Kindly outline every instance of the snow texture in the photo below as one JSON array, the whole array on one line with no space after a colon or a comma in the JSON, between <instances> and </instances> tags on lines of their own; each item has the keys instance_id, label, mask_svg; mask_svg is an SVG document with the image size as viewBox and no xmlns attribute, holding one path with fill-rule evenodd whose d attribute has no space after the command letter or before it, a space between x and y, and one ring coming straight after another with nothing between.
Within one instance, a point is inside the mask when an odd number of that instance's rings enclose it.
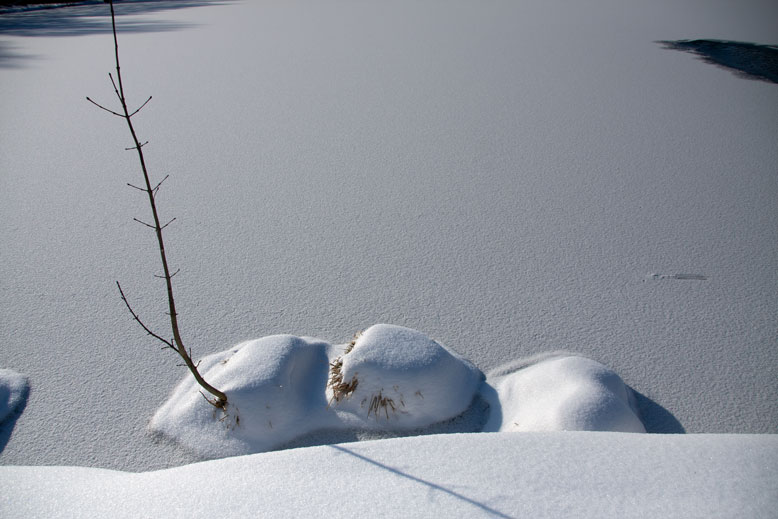
<instances>
[{"instance_id":1,"label":"snow texture","mask_svg":"<svg viewBox=\"0 0 778 519\"><path fill-rule=\"evenodd\" d=\"M510 433L429 436L297 449L217 460L153 472L129 473L94 468L9 466L0 468L0 514L5 519L100 517L122 518L157 517L190 519L220 517L306 518L333 515L338 517L417 518L459 517L585 519L589 518L772 519L778 506L778 437L774 435L644 435L588 432Z\"/></svg>"},{"instance_id":2,"label":"snow texture","mask_svg":"<svg viewBox=\"0 0 778 519\"><path fill-rule=\"evenodd\" d=\"M11 370L0 368L0 424L21 406L26 399L29 389L29 385L27 377Z\"/></svg>"},{"instance_id":3,"label":"snow texture","mask_svg":"<svg viewBox=\"0 0 778 519\"><path fill-rule=\"evenodd\" d=\"M233 348L204 358L200 364L201 373L207 381L227 394L229 403L226 412L216 408L206 401L201 389L192 376L187 375L152 419L150 429L177 441L200 455L210 458L267 451L282 446L303 435L337 429L390 431L423 428L454 417L464 412L472 402L483 376L473 365L420 332L397 326L379 324L368 328L343 355L346 345L334 347L323 341L286 335L272 336L242 343ZM328 379L330 368L337 362L347 380L356 379L355 390L339 401L335 400Z\"/></svg>"},{"instance_id":4,"label":"snow texture","mask_svg":"<svg viewBox=\"0 0 778 519\"><path fill-rule=\"evenodd\" d=\"M487 398L491 406L491 414L484 431L589 431L646 432L638 414L634 395L617 374L596 361L575 356L548 359L506 375L491 377L487 380L488 387Z\"/></svg>"},{"instance_id":5,"label":"snow texture","mask_svg":"<svg viewBox=\"0 0 778 519\"><path fill-rule=\"evenodd\" d=\"M778 42L778 2L762 0L595 0L584 2L532 0L403 0L240 2L118 2L122 71L131 106L153 99L135 118L154 183L171 174L158 193L162 221L177 218L165 231L175 282L184 342L198 359L251 338L285 334L319 337L331 344L347 343L354 332L379 321L419 329L472 361L484 372L543 351L569 350L607 365L632 389L648 432L778 433L778 351L775 332L778 287L778 86L742 77L660 42L719 41L774 45ZM116 279L146 323L165 337L166 302L153 235L131 218L148 221L148 202L124 184L142 181L123 122L84 101L85 95L112 107L113 42L105 3L0 15L0 357L3 365L28 375L33 389L11 435L0 437L0 464L81 465L135 471L183 465L201 458L171 442L150 441L147 423L186 372L134 323L116 294Z\"/></svg>"}]
</instances>

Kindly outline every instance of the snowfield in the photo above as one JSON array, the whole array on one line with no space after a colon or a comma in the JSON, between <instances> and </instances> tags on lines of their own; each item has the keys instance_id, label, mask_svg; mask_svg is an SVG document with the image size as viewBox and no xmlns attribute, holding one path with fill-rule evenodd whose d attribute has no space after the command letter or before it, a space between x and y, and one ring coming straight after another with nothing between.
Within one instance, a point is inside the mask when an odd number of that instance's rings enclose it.
<instances>
[{"instance_id":1,"label":"snowfield","mask_svg":"<svg viewBox=\"0 0 778 519\"><path fill-rule=\"evenodd\" d=\"M208 404L176 358L140 331L115 291L117 279L145 323L165 337L166 307L153 235L131 219L147 220L146 200L126 184L140 181L123 122L86 102L86 95L112 107L113 48L106 4L94 0L69 7L0 9L0 379L0 517L45 517L382 516L393 517L774 517L778 504L778 342L778 164L777 3L765 0L591 0L423 0L309 1L125 0L117 5L124 82L133 108L154 95L135 121L154 181L169 175L158 194L168 245L184 342L210 381L231 395L226 415Z\"/></svg>"}]
</instances>

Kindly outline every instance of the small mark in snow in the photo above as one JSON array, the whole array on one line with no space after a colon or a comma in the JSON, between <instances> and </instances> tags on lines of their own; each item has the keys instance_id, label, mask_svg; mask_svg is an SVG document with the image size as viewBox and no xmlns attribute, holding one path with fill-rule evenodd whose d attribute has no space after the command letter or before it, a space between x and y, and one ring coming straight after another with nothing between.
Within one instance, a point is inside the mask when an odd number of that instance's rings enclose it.
<instances>
[{"instance_id":1,"label":"small mark in snow","mask_svg":"<svg viewBox=\"0 0 778 519\"><path fill-rule=\"evenodd\" d=\"M707 276L700 274L683 273L671 274L663 274L653 273L646 276L650 279L655 280L663 280L667 279L678 280L699 280L697 281L707 280Z\"/></svg>"}]
</instances>

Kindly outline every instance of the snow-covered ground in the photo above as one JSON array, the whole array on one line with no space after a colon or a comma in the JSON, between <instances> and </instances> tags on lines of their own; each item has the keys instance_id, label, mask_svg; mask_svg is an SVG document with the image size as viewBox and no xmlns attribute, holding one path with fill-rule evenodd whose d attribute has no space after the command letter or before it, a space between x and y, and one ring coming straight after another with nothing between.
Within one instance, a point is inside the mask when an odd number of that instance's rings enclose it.
<instances>
[{"instance_id":1,"label":"snow-covered ground","mask_svg":"<svg viewBox=\"0 0 778 519\"><path fill-rule=\"evenodd\" d=\"M308 504L287 499L299 489L317 503L349 507L336 490L356 481L362 491L353 511L384 496L416 513L437 505L455 516L463 503L487 515L563 515L563 510L604 510L612 516L653 515L661 493L676 516L766 516L776 503L778 251L778 85L701 60L678 40L727 40L729 65L778 44L778 6L768 1L669 0L429 1L126 2L119 27L123 72L132 105L155 96L136 121L154 177L172 174L159 195L164 216L178 219L167 229L185 341L198 359L262 337L289 334L343 345L357 332L381 321L419 330L492 375L483 402L527 402L502 407L501 427L534 405L533 420L560 428L572 414L540 416L542 400L560 378L601 398L591 409L622 409L628 424L633 403L648 433L773 433L769 436L695 434L675 437L613 433L485 433L400 439L272 453L199 464L236 482L227 497L256 481L262 493L220 504L239 507L287 501L290 510L306 516ZM138 471L185 465L203 457L148 431L148 424L186 374L170 351L162 351L132 321L114 289L117 278L144 319L163 331L165 304L152 235L131 218L146 218L145 200L124 183L139 181L125 126L83 99L111 102L112 46L103 3L94 1L85 7L0 14L0 367L27 375L30 390L19 414L0 424L0 514L24 516L27 505L43 517L48 505L100 514L87 482L98 479L133 511L132 495L154 496L153 481L186 475L196 504L216 506L191 467L135 475L74 468L32 469L11 465L60 465ZM71 501L53 502L39 491L76 474ZM635 392L607 391L615 375ZM296 464L328 467L278 475ZM526 398L528 388L546 387L538 398ZM584 427L592 413L585 412L572 428ZM579 354L572 363L550 351ZM362 480L365 462L378 472ZM465 432L479 417L467 414Z\"/></svg>"},{"instance_id":2,"label":"snow-covered ground","mask_svg":"<svg viewBox=\"0 0 778 519\"><path fill-rule=\"evenodd\" d=\"M778 442L775 435L647 435L578 432L574 433L469 434L432 436L308 448L229 458L141 474L75 467L2 467L0 482L0 512L7 519L38 517L163 517L178 518L217 517L364 517L621 518L733 518L774 517L778 499L775 492L778 475Z\"/></svg>"}]
</instances>

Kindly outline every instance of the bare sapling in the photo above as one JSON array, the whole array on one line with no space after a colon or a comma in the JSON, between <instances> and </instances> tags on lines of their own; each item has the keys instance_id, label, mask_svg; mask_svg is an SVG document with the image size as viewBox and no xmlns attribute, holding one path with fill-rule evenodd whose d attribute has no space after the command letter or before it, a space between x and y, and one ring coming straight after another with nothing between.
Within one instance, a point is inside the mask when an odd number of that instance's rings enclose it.
<instances>
[{"instance_id":1,"label":"bare sapling","mask_svg":"<svg viewBox=\"0 0 778 519\"><path fill-rule=\"evenodd\" d=\"M123 85L119 57L119 51L113 2L110 1L111 18L114 42L116 75L109 73L109 78L121 106L121 111L114 111L96 102L89 97L85 98L99 108L126 121L134 144L127 151L136 150L142 172L144 182L140 187L132 184L127 185L146 194L151 209L153 224L136 219L134 220L153 230L155 233L164 275L155 275L165 281L168 303L168 312L172 334L172 339L166 339L150 329L133 309L125 295L119 282L117 284L120 296L133 318L147 333L165 345L163 349L170 348L180 356L201 387L210 394L210 398L201 392L208 402L217 408L226 410L228 400L226 394L206 382L198 370L198 365L192 361L191 351L184 346L179 327L172 280L178 271L172 272L168 264L163 237L163 231L175 218L161 225L156 203L156 197L162 184L168 177L164 178L156 184L152 184L142 149L147 142L141 143L134 128L132 118L151 101L151 96L138 108L131 112L128 107Z\"/></svg>"}]
</instances>

